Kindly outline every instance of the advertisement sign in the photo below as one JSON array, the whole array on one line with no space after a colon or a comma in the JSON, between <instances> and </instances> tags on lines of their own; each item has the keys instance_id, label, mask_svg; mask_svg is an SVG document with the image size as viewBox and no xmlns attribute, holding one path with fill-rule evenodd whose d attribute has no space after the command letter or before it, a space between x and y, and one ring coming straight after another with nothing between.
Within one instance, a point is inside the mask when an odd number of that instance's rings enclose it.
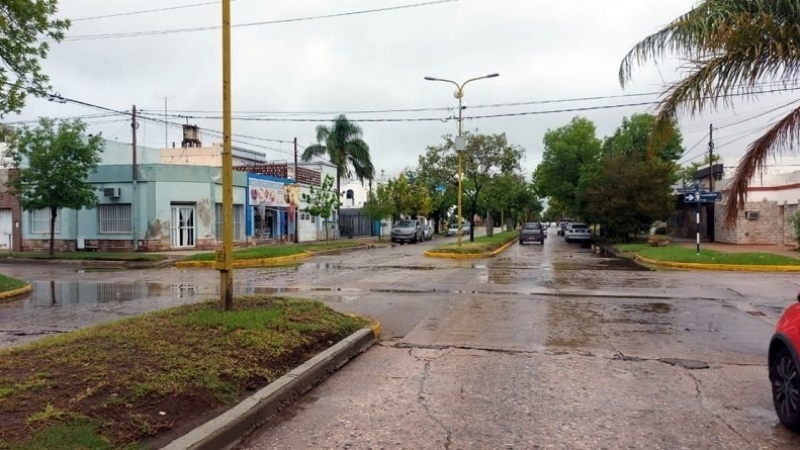
<instances>
[{"instance_id":1,"label":"advertisement sign","mask_svg":"<svg viewBox=\"0 0 800 450\"><path fill-rule=\"evenodd\" d=\"M278 182L249 178L249 189L250 205L257 206L262 208L271 207L287 207L289 204L283 184Z\"/></svg>"}]
</instances>

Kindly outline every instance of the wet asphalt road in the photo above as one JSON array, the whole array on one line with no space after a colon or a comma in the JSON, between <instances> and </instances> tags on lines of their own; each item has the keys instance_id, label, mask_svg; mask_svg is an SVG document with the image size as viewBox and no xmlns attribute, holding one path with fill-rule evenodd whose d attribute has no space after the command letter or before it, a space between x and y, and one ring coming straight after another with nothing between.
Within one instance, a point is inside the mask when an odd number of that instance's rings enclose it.
<instances>
[{"instance_id":1,"label":"wet asphalt road","mask_svg":"<svg viewBox=\"0 0 800 450\"><path fill-rule=\"evenodd\" d=\"M248 440L241 449L372 448L477 448L563 448L567 449L630 448L754 448L777 449L800 448L800 439L779 426L772 408L766 365L766 349L777 317L799 289L795 274L645 271L629 262L594 255L589 248L566 244L552 231L544 246L515 246L493 260L457 261L425 258L421 252L438 242L323 256L296 267L236 271L236 294L274 292L321 299L338 310L375 316L383 323L383 342L357 358ZM214 296L217 288L216 272L177 269L118 272L78 272L70 267L4 265L1 272L34 281L35 296L0 306L0 347L108 320Z\"/></svg>"}]
</instances>

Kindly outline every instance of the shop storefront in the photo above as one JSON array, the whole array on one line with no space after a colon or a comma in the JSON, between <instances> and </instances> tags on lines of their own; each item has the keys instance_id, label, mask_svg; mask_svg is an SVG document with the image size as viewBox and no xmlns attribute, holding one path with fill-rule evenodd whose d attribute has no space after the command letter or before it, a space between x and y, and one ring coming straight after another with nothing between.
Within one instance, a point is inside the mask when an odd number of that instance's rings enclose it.
<instances>
[{"instance_id":1,"label":"shop storefront","mask_svg":"<svg viewBox=\"0 0 800 450\"><path fill-rule=\"evenodd\" d=\"M294 191L291 180L254 174L248 174L248 190L246 210L246 234L256 240L269 240L275 242L293 242L296 232L295 213L297 206L297 196Z\"/></svg>"}]
</instances>

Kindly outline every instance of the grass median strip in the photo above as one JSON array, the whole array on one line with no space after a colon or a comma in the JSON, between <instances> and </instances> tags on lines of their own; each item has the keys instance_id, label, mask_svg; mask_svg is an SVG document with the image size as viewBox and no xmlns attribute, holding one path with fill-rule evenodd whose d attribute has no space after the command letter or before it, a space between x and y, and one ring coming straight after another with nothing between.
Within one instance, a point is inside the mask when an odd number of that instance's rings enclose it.
<instances>
[{"instance_id":1,"label":"grass median strip","mask_svg":"<svg viewBox=\"0 0 800 450\"><path fill-rule=\"evenodd\" d=\"M368 324L367 320L338 313L315 301L259 296L236 298L234 311L223 311L216 302L188 305L46 339L0 353L0 448L18 450L77 448L86 449L140 449L158 447L217 414L247 395L273 381L323 350Z\"/></svg>"},{"instance_id":2,"label":"grass median strip","mask_svg":"<svg viewBox=\"0 0 800 450\"><path fill-rule=\"evenodd\" d=\"M729 253L703 249L698 256L695 249L681 246L651 247L646 244L626 244L616 246L623 254L632 255L637 254L645 258L658 261L685 263L714 264L764 266L800 266L800 259L768 253Z\"/></svg>"},{"instance_id":3,"label":"grass median strip","mask_svg":"<svg viewBox=\"0 0 800 450\"><path fill-rule=\"evenodd\" d=\"M24 281L4 275L0 274L0 294L22 288L28 285L28 283Z\"/></svg>"},{"instance_id":4,"label":"grass median strip","mask_svg":"<svg viewBox=\"0 0 800 450\"><path fill-rule=\"evenodd\" d=\"M518 231L506 231L495 235L491 237L484 236L475 238L474 242L469 242L469 237L465 236L462 241L460 248L457 243L453 243L438 247L430 251L431 253L452 254L482 254L494 251L516 238L518 235Z\"/></svg>"},{"instance_id":5,"label":"grass median strip","mask_svg":"<svg viewBox=\"0 0 800 450\"><path fill-rule=\"evenodd\" d=\"M5 252L0 254L0 258L23 259L46 260L69 260L102 261L161 261L167 258L166 256L159 254L131 252L58 252L52 257L46 252Z\"/></svg>"},{"instance_id":6,"label":"grass median strip","mask_svg":"<svg viewBox=\"0 0 800 450\"><path fill-rule=\"evenodd\" d=\"M349 241L337 241L325 243L275 245L266 245L237 250L233 252L234 260L247 260L272 258L292 256L302 254L306 252L318 252L325 251L340 250L362 246L364 242ZM216 257L215 252L207 252L188 256L181 261L214 261Z\"/></svg>"}]
</instances>

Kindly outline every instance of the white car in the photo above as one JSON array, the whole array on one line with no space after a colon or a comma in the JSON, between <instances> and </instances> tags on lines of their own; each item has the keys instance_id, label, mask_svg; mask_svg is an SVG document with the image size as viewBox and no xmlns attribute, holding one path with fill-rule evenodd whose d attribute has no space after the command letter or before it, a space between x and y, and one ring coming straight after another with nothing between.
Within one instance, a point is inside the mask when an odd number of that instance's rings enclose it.
<instances>
[{"instance_id":1,"label":"white car","mask_svg":"<svg viewBox=\"0 0 800 450\"><path fill-rule=\"evenodd\" d=\"M446 232L446 236L450 237L453 236L457 236L458 232L458 224L450 224ZM462 224L462 235L470 235L470 225L467 221Z\"/></svg>"},{"instance_id":2,"label":"white car","mask_svg":"<svg viewBox=\"0 0 800 450\"><path fill-rule=\"evenodd\" d=\"M590 228L588 224L582 223L573 223L568 226L564 232L565 240L567 243L576 242L590 242L594 239Z\"/></svg>"}]
</instances>

